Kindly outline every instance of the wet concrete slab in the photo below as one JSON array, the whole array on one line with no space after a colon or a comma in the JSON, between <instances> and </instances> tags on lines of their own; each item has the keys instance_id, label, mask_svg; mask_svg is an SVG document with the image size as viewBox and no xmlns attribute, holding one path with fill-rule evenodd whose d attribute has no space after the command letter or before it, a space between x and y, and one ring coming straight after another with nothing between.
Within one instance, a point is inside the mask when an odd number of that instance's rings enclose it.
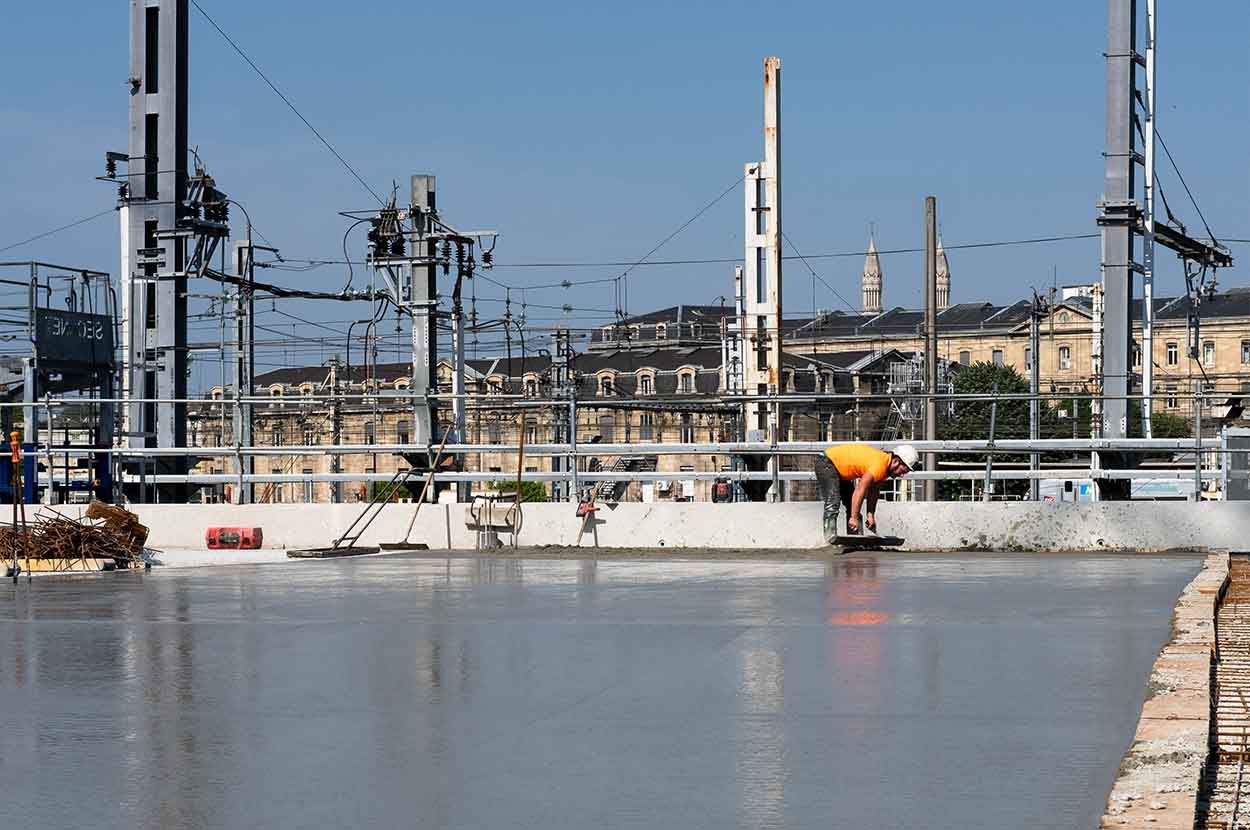
<instances>
[{"instance_id":1,"label":"wet concrete slab","mask_svg":"<svg viewBox=\"0 0 1250 830\"><path fill-rule=\"evenodd\" d=\"M23 827L736 827L1087 827L1095 825L1137 721L1152 662L1168 635L1173 603L1201 565L1200 557L1139 555L861 555L818 561L437 557L426 554L227 568L196 568L0 585L0 771L5 783L5 823Z\"/></svg>"}]
</instances>

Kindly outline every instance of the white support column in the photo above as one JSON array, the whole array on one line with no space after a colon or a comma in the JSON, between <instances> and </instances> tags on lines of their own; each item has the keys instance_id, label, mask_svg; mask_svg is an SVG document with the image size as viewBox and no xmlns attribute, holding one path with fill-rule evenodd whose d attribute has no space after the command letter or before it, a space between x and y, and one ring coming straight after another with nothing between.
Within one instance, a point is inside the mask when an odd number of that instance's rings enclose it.
<instances>
[{"instance_id":1,"label":"white support column","mask_svg":"<svg viewBox=\"0 0 1250 830\"><path fill-rule=\"evenodd\" d=\"M748 349L743 352L743 376L747 394L776 394L780 391L782 296L780 149L780 58L770 57L764 60L764 118L765 160L745 165L744 180L745 213L744 312L743 340ZM781 417L780 404L757 402L747 406L746 432L749 440L753 434L760 440L777 441ZM780 485L770 492L770 501L780 501L784 498Z\"/></svg>"}]
</instances>

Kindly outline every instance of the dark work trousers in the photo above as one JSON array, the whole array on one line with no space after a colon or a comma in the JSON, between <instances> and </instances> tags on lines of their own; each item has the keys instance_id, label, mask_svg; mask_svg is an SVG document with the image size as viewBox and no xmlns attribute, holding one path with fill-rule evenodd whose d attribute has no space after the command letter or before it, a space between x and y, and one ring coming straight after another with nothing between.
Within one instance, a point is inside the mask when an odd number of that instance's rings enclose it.
<instances>
[{"instance_id":1,"label":"dark work trousers","mask_svg":"<svg viewBox=\"0 0 1250 830\"><path fill-rule=\"evenodd\" d=\"M823 503L823 529L826 540L831 543L838 536L837 524L840 504L845 506L849 517L852 498L855 486L854 481L843 479L831 461L823 453L818 456L815 465L815 470L818 486Z\"/></svg>"}]
</instances>

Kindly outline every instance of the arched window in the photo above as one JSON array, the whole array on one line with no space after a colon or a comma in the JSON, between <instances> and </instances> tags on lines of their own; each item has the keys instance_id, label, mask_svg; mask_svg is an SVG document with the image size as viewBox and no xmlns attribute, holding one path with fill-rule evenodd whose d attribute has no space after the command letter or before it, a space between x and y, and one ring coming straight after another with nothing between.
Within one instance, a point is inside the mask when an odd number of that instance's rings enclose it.
<instances>
[{"instance_id":1,"label":"arched window","mask_svg":"<svg viewBox=\"0 0 1250 830\"><path fill-rule=\"evenodd\" d=\"M662 340L667 338L667 324L663 323L658 323L655 328L656 332L656 340Z\"/></svg>"},{"instance_id":2,"label":"arched window","mask_svg":"<svg viewBox=\"0 0 1250 830\"><path fill-rule=\"evenodd\" d=\"M597 394L602 397L609 397L615 395L615 379L613 373L603 373L598 376L597 383Z\"/></svg>"},{"instance_id":3,"label":"arched window","mask_svg":"<svg viewBox=\"0 0 1250 830\"><path fill-rule=\"evenodd\" d=\"M691 370L681 370L678 375L678 392L681 394L693 394L695 391L695 373Z\"/></svg>"},{"instance_id":4,"label":"arched window","mask_svg":"<svg viewBox=\"0 0 1250 830\"><path fill-rule=\"evenodd\" d=\"M1061 345L1058 350L1059 368L1061 370L1071 370L1071 348L1066 345Z\"/></svg>"},{"instance_id":5,"label":"arched window","mask_svg":"<svg viewBox=\"0 0 1250 830\"><path fill-rule=\"evenodd\" d=\"M637 385L638 395L643 396L649 396L654 394L654 376L649 372L639 372L637 379Z\"/></svg>"},{"instance_id":6,"label":"arched window","mask_svg":"<svg viewBox=\"0 0 1250 830\"><path fill-rule=\"evenodd\" d=\"M1070 316L1068 312L1064 311L1058 314L1058 322L1062 323L1066 323L1070 321Z\"/></svg>"},{"instance_id":7,"label":"arched window","mask_svg":"<svg viewBox=\"0 0 1250 830\"><path fill-rule=\"evenodd\" d=\"M538 397L539 393L539 381L536 375L529 374L524 378L523 385L523 389L525 397Z\"/></svg>"}]
</instances>

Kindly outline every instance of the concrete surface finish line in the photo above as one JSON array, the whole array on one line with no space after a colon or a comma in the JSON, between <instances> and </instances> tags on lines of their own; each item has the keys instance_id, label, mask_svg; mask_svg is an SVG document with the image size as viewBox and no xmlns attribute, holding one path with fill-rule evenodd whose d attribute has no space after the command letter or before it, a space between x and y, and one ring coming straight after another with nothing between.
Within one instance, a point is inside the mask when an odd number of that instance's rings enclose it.
<instances>
[{"instance_id":1,"label":"concrete surface finish line","mask_svg":"<svg viewBox=\"0 0 1250 830\"><path fill-rule=\"evenodd\" d=\"M0 734L6 825L16 827L615 827L752 828L813 827L1086 828L1096 824L1132 735L1153 659L1168 636L1173 602L1203 561L1186 555L1013 555L859 555L824 561L562 559L418 555L44 579L0 586Z\"/></svg>"}]
</instances>

